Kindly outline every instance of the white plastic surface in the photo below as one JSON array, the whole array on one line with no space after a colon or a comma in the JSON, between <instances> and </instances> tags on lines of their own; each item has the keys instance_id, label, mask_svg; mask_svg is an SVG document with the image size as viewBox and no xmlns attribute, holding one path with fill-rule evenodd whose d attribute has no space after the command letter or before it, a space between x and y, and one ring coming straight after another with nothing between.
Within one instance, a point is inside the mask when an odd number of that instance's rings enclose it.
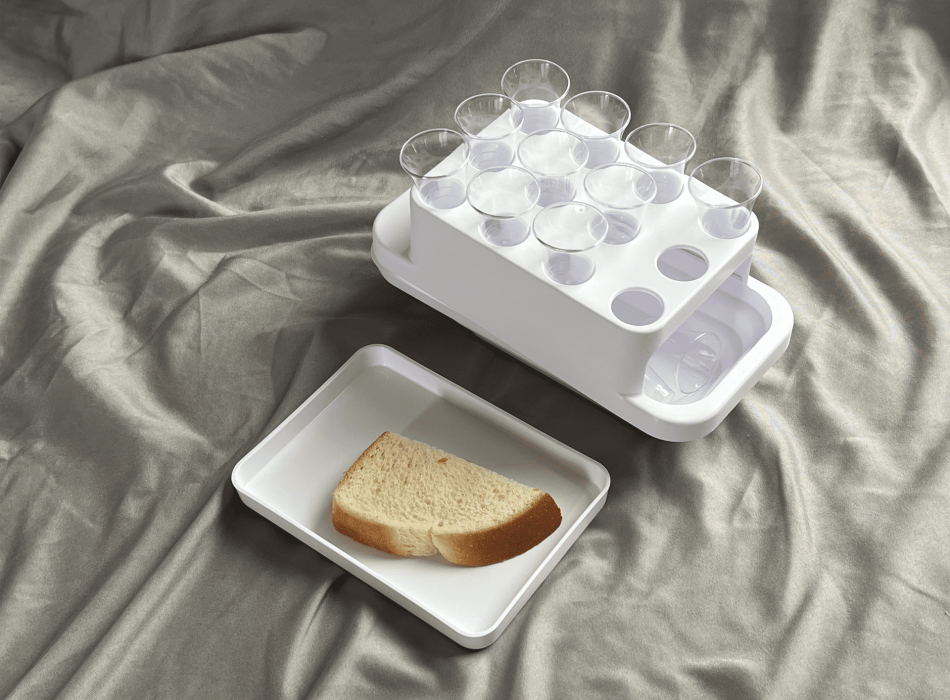
<instances>
[{"instance_id":1,"label":"white plastic surface","mask_svg":"<svg viewBox=\"0 0 950 700\"><path fill-rule=\"evenodd\" d=\"M780 294L748 276L758 225L754 216L750 230L738 239L715 239L700 230L694 204L685 193L673 204L652 207L637 239L622 246L600 245L595 276L585 284L569 287L554 283L542 272L542 245L532 237L516 247L500 248L485 241L477 232L478 215L467 203L453 210L436 212L421 205L410 190L382 210L375 221L372 255L386 280L438 310L518 358L581 393L650 435L669 441L688 441L709 434L787 348L793 323L791 308ZM716 383L674 404L661 403L641 393L648 359L675 330L685 324L699 331L717 333L722 343L722 373ZM644 325L633 325L652 314L656 319Z\"/></svg>"},{"instance_id":2,"label":"white plastic surface","mask_svg":"<svg viewBox=\"0 0 950 700\"><path fill-rule=\"evenodd\" d=\"M604 467L387 347L375 344L361 349L315 393L236 465L231 479L244 503L466 648L482 648L495 641L604 504L610 479ZM337 533L331 521L332 492L346 470L376 438L386 429L425 442L552 495L562 512L562 525L538 546L511 560L484 567L462 567L451 564L439 555L421 558L396 557L365 546Z\"/></svg>"}]
</instances>

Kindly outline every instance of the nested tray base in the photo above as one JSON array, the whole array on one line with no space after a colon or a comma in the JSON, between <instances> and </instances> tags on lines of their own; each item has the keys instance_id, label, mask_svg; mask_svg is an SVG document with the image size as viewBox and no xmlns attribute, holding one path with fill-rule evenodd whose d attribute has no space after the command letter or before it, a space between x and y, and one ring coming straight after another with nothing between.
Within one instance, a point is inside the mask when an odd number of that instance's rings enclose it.
<instances>
[{"instance_id":1,"label":"nested tray base","mask_svg":"<svg viewBox=\"0 0 950 700\"><path fill-rule=\"evenodd\" d=\"M786 300L771 288L750 277L734 272L683 322L692 328L716 332L722 341L722 373L711 388L696 402L672 405L654 401L642 393L624 394L583 375L582 359L578 357L578 370L568 376L521 352L492 329L475 322L458 308L442 301L447 298L459 298L459 291L445 271L413 262L410 249L410 194L409 190L380 212L375 222L372 255L383 276L392 284L455 320L490 342L590 399L652 436L669 441L686 441L699 438L712 431L781 355L788 346L793 323L792 311Z\"/></svg>"}]
</instances>

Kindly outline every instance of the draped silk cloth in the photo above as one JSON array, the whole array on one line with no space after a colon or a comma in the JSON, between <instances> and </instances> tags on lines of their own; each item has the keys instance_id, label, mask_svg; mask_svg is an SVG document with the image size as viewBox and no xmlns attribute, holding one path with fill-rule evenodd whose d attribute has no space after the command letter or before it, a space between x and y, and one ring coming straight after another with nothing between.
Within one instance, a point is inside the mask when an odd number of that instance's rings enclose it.
<instances>
[{"instance_id":1,"label":"draped silk cloth","mask_svg":"<svg viewBox=\"0 0 950 700\"><path fill-rule=\"evenodd\" d=\"M950 8L943 0L730 1L726 0L409 2L0 0L0 696L21 700L100 698L831 698L941 698L950 688ZM687 444L659 442L519 362L384 281L369 256L374 216L411 184L398 166L399 147L418 130L451 125L455 106L469 95L496 91L506 66L540 56L567 68L574 93L602 88L626 99L635 125L664 120L688 127L700 144L692 165L723 154L744 157L760 167L767 185L755 207L761 225L751 274L786 296L797 320L787 352L711 435ZM497 642L480 652L464 649L243 505L228 481L234 464L363 345L385 343L606 466L613 480L605 507Z\"/></svg>"}]
</instances>

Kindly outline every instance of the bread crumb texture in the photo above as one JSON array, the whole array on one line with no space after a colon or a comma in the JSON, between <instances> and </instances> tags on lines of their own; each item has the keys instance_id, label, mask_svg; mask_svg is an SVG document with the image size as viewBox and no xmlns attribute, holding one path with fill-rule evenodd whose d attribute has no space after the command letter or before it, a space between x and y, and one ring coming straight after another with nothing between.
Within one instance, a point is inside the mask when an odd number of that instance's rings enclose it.
<instances>
[{"instance_id":1,"label":"bread crumb texture","mask_svg":"<svg viewBox=\"0 0 950 700\"><path fill-rule=\"evenodd\" d=\"M482 565L504 560L528 550L550 535L561 523L560 511L550 496L539 489L526 486L434 447L387 431L375 441L347 471L333 493L333 522L338 531L364 544L398 555L432 555L438 549L448 560L459 564Z\"/></svg>"}]
</instances>

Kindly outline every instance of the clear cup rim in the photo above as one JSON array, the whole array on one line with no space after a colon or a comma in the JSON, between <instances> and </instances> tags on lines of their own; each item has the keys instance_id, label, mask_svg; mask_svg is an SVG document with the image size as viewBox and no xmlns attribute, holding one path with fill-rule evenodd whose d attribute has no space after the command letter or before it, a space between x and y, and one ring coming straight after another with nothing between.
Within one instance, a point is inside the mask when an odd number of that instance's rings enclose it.
<instances>
[{"instance_id":1,"label":"clear cup rim","mask_svg":"<svg viewBox=\"0 0 950 700\"><path fill-rule=\"evenodd\" d=\"M582 138L565 129L559 128L553 128L534 132L526 136L517 147L516 154L518 160L527 168L544 176L555 177L567 177L576 174L585 167L590 156L589 150L584 142ZM529 140L550 133L562 133L576 140L584 149L586 156L583 161L575 169L568 172L547 172L531 168L524 160L522 156L522 149Z\"/></svg>"},{"instance_id":2,"label":"clear cup rim","mask_svg":"<svg viewBox=\"0 0 950 700\"><path fill-rule=\"evenodd\" d=\"M573 101L581 97L594 94L603 95L608 95L620 101L626 109L627 115L623 123L617 131L621 133L628 127L632 117L632 113L628 104L620 96L608 91L596 90L582 92L573 96L565 102L561 109L562 116L560 120L563 125L563 113ZM603 136L584 136L583 138L590 140L602 140L614 138L610 133ZM565 126L565 130L570 132Z\"/></svg>"},{"instance_id":3,"label":"clear cup rim","mask_svg":"<svg viewBox=\"0 0 950 700\"><path fill-rule=\"evenodd\" d=\"M590 203L575 201L567 201L565 202L556 202L548 205L541 210L534 218L531 225L532 233L539 243L549 249L560 252L575 254L587 252L603 242L607 234L607 221L605 216L599 208ZM565 207L566 206L578 206L593 210L598 215L604 220L603 232L601 236L589 245L582 248L564 248L550 244L542 239L537 230L537 223L547 211Z\"/></svg>"},{"instance_id":4,"label":"clear cup rim","mask_svg":"<svg viewBox=\"0 0 950 700\"><path fill-rule=\"evenodd\" d=\"M659 190L654 181L654 196L640 204L630 207L622 207L609 204L604 202L593 194L588 187L588 179L593 174L599 171L614 167L626 168L636 170L645 175L652 178L647 170L638 165L619 162L605 163L592 169L584 176L584 189L587 194L594 202L600 206L612 209L625 210L635 210L652 203L658 194Z\"/></svg>"},{"instance_id":5,"label":"clear cup rim","mask_svg":"<svg viewBox=\"0 0 950 700\"><path fill-rule=\"evenodd\" d=\"M558 103L569 93L571 82L570 77L566 70L558 64L547 59L540 59L535 58L531 59L526 59L513 64L506 69L503 74L501 80L502 93L514 101L513 97L505 92L505 78L511 71L519 66L530 63L547 63L558 69L565 77L567 81L567 85L563 93L554 100L547 102L546 105Z\"/></svg>"},{"instance_id":6,"label":"clear cup rim","mask_svg":"<svg viewBox=\"0 0 950 700\"><path fill-rule=\"evenodd\" d=\"M638 160L628 151L627 146L637 148L630 143L631 136L647 128L656 127L671 127L684 133L691 139L691 148L685 158L671 164L663 164L659 166L647 166L657 170L662 169L673 169L685 164L694 156L697 149L697 143L695 138L692 133L685 128L676 124L663 122L654 122L639 126L629 132L624 139L625 147L628 156L633 160Z\"/></svg>"},{"instance_id":7,"label":"clear cup rim","mask_svg":"<svg viewBox=\"0 0 950 700\"><path fill-rule=\"evenodd\" d=\"M752 163L746 160L735 157L718 157L706 161L697 166L692 170L687 183L687 188L693 198L704 206L713 209L724 210L742 207L747 207L756 200L761 193L764 186L764 179L759 169ZM726 161L739 163L748 167L755 173L758 178L758 186L753 194L742 202L731 204L718 204L710 203L696 193L693 188L693 182L700 182L710 189L716 191L714 188L695 177L697 171L703 167L714 162L719 162Z\"/></svg>"},{"instance_id":8,"label":"clear cup rim","mask_svg":"<svg viewBox=\"0 0 950 700\"><path fill-rule=\"evenodd\" d=\"M524 215L536 206L541 194L540 189L540 184L532 173L526 169L518 166L509 165L507 166L497 166L481 171L473 177L466 187L466 200L475 211L484 216L497 219L510 219L517 218ZM531 205L517 214L510 216L502 216L486 212L474 205L469 198L469 193L474 182L483 175L487 173L497 172L507 170L516 170L527 174L529 178L534 181L538 189L537 195Z\"/></svg>"},{"instance_id":9,"label":"clear cup rim","mask_svg":"<svg viewBox=\"0 0 950 700\"><path fill-rule=\"evenodd\" d=\"M512 97L499 93L482 93L468 97L462 101L457 107L454 113L454 121L465 137L481 141L499 141L510 137L518 132L523 121L523 108ZM517 108L522 117L522 121L509 132L501 136L493 137L484 137L469 133L459 122L458 118L459 110L467 103L478 98L484 98L482 97L502 98L508 101L512 107Z\"/></svg>"},{"instance_id":10,"label":"clear cup rim","mask_svg":"<svg viewBox=\"0 0 950 700\"><path fill-rule=\"evenodd\" d=\"M708 384L712 378L712 373L706 374L702 383L694 389L690 391L684 390L681 385L680 372L683 362L687 355L694 346L701 345L715 350L717 356L716 365L721 361L721 351L722 342L718 334L711 332L702 332L687 344L682 355L677 362L674 372L674 381L676 385L676 389L687 395L691 395L703 388ZM705 340L708 338L714 340L716 347L714 348Z\"/></svg>"},{"instance_id":11,"label":"clear cup rim","mask_svg":"<svg viewBox=\"0 0 950 700\"><path fill-rule=\"evenodd\" d=\"M451 177L457 174L467 166L469 158L470 150L467 140L463 135L453 129L443 128L434 128L421 131L407 139L400 150L399 157L400 166L409 177L416 178L434 180ZM464 157L461 164L453 171L434 176L423 173L416 173L407 168L402 156L410 142L419 137L434 132L445 132L453 134L457 136L462 140L460 145L464 146Z\"/></svg>"}]
</instances>

